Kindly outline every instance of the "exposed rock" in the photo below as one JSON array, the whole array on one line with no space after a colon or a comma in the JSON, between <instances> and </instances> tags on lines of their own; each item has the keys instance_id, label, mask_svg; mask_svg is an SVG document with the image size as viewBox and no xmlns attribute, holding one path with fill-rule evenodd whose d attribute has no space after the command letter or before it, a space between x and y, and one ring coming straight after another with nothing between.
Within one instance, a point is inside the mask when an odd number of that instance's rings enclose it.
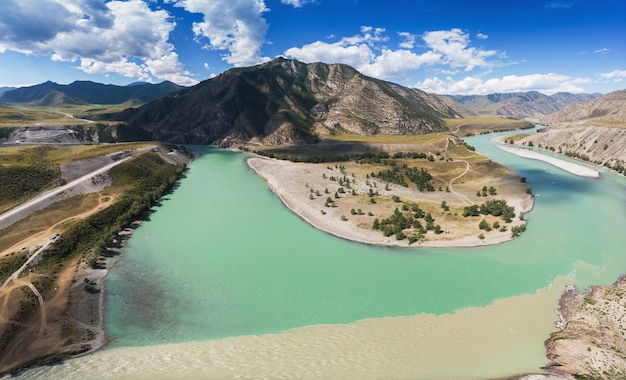
<instances>
[{"instance_id":1,"label":"exposed rock","mask_svg":"<svg viewBox=\"0 0 626 380\"><path fill-rule=\"evenodd\" d=\"M552 363L546 368L556 373L564 373L574 375L578 378L601 379L626 379L626 307L623 302L626 294L626 281L623 277L610 287L595 286L591 288L588 293L582 294L571 288L562 295L558 311L561 317L561 321L558 326L562 331L553 333L545 343L548 358Z\"/></svg>"}]
</instances>

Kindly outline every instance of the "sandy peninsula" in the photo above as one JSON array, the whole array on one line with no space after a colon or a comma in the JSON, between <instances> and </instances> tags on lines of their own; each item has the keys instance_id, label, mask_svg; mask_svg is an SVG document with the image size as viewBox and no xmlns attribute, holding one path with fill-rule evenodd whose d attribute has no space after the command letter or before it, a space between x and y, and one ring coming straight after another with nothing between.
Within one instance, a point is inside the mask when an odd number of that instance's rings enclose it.
<instances>
[{"instance_id":1,"label":"sandy peninsula","mask_svg":"<svg viewBox=\"0 0 626 380\"><path fill-rule=\"evenodd\" d=\"M562 160L523 148L510 147L499 145L498 148L507 152L517 155L521 157L543 161L573 174L584 177L596 178L600 176L599 172L593 169L574 163Z\"/></svg>"},{"instance_id":2,"label":"sandy peninsula","mask_svg":"<svg viewBox=\"0 0 626 380\"><path fill-rule=\"evenodd\" d=\"M505 199L508 205L515 207L516 216L512 223L506 225L504 232L495 229L488 232L483 231L478 228L479 223L484 216L469 218L460 217L464 206L479 204L484 201L476 196L476 190L467 186L463 180L467 173L473 171L468 162L456 161L458 175L444 183L449 191L420 192L415 189L392 185L378 184L377 190L380 194L377 205L371 206L367 195L372 181L365 179L367 174L357 172L359 168L346 163L348 176L351 180L352 194L341 194L341 199L336 200L340 207L325 207L324 200L336 193L337 186L328 180L333 174L338 175L340 170L324 164L297 163L261 157L252 157L247 160L247 165L266 181L271 189L291 211L316 228L336 236L353 241L376 245L404 247L466 247L481 246L500 243L511 239L511 228L525 223L519 216L531 209L533 204L533 197L526 192L527 184L520 184L519 179L513 176L503 179L499 186L504 192L498 199ZM403 200L417 203L433 216L444 232L436 234L429 231L423 239L410 245L407 239L397 240L394 235L387 237L380 231L372 230L372 221L376 218L387 217L401 204L391 201L392 195L397 195ZM446 212L442 211L440 205L444 199L453 210ZM488 222L493 223L497 219L489 216ZM350 212L355 209L361 210L362 214Z\"/></svg>"}]
</instances>

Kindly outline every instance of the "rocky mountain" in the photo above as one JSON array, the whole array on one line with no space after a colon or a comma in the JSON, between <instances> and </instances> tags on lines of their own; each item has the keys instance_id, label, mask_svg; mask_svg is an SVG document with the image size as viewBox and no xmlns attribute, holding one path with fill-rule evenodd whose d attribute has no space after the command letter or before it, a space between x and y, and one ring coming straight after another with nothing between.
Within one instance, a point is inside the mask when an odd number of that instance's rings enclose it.
<instances>
[{"instance_id":1,"label":"rocky mountain","mask_svg":"<svg viewBox=\"0 0 626 380\"><path fill-rule=\"evenodd\" d=\"M148 102L184 88L168 81L157 84L144 83L131 86L122 86L102 84L89 81L76 81L66 86L49 81L38 85L10 90L0 94L0 101L7 103L17 103L38 106L57 106L63 104L118 104L130 101L136 101L142 103Z\"/></svg>"},{"instance_id":2,"label":"rocky mountain","mask_svg":"<svg viewBox=\"0 0 626 380\"><path fill-rule=\"evenodd\" d=\"M590 101L582 103L571 104L558 112L540 119L542 123L549 124L565 123L570 122L601 123L626 122L626 89L612 92Z\"/></svg>"},{"instance_id":3,"label":"rocky mountain","mask_svg":"<svg viewBox=\"0 0 626 380\"><path fill-rule=\"evenodd\" d=\"M252 67L232 69L188 89L161 98L135 109L128 109L118 114L106 116L110 120L120 120L153 132L154 139L178 143L217 144L228 146L237 141L259 140L272 145L310 143L325 135L335 133L353 133L370 135L379 133L398 134L413 134L444 130L443 117L459 117L458 113L436 96L422 91L367 77L348 65L319 63L305 64L297 61L278 58L273 61Z\"/></svg>"},{"instance_id":4,"label":"rocky mountain","mask_svg":"<svg viewBox=\"0 0 626 380\"><path fill-rule=\"evenodd\" d=\"M528 92L506 93L497 93L486 95L462 95L448 96L462 105L471 112L477 114L486 114L506 116L518 118L535 117L551 114L560 110L569 104L588 101L598 97L601 94L576 94L561 92L548 96L535 91Z\"/></svg>"}]
</instances>

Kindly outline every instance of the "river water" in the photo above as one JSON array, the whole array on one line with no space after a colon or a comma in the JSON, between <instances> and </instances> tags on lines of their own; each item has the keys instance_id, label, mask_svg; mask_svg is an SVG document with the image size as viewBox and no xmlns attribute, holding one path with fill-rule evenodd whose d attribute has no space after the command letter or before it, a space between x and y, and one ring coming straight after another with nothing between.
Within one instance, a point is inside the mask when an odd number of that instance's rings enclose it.
<instances>
[{"instance_id":1,"label":"river water","mask_svg":"<svg viewBox=\"0 0 626 380\"><path fill-rule=\"evenodd\" d=\"M516 240L489 247L444 249L394 249L354 243L318 231L287 210L260 178L244 164L245 155L211 147L198 147L203 155L192 163L190 171L178 187L133 234L123 255L107 279L105 304L106 330L112 344L105 350L52 367L33 369L22 376L29 378L295 378L487 378L537 370L547 363L543 342L554 329L558 296L567 283L583 289L591 284L609 285L626 269L621 235L626 224L626 180L604 172L599 179L580 178L542 162L521 158L495 148L488 135L466 139L476 150L527 178L536 196L534 209L525 215L528 230Z\"/></svg>"}]
</instances>

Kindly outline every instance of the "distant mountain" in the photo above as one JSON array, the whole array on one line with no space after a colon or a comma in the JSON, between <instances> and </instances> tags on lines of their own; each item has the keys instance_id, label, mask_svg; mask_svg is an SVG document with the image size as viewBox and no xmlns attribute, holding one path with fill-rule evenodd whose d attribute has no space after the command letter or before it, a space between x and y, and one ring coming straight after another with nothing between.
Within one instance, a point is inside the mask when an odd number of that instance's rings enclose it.
<instances>
[{"instance_id":1,"label":"distant mountain","mask_svg":"<svg viewBox=\"0 0 626 380\"><path fill-rule=\"evenodd\" d=\"M137 82L133 82L126 85L126 87L130 87L133 86L149 84L148 82L138 81Z\"/></svg>"},{"instance_id":2,"label":"distant mountain","mask_svg":"<svg viewBox=\"0 0 626 380\"><path fill-rule=\"evenodd\" d=\"M352 133L370 135L379 133L396 134L414 134L446 130L441 117L459 117L457 112L435 95L364 76L352 67L343 64L305 63L279 58L273 61L252 67L232 69L188 89L161 98L137 108L106 116L107 119L124 121L152 132L154 139L178 143L217 144L228 146L237 141L260 139L268 145L313 143L320 136L336 133Z\"/></svg>"},{"instance_id":3,"label":"distant mountain","mask_svg":"<svg viewBox=\"0 0 626 380\"><path fill-rule=\"evenodd\" d=\"M16 89L15 87L0 87L0 94L8 91Z\"/></svg>"},{"instance_id":4,"label":"distant mountain","mask_svg":"<svg viewBox=\"0 0 626 380\"><path fill-rule=\"evenodd\" d=\"M508 93L497 93L486 95L454 95L449 97L453 99L462 105L471 112L477 114L488 114L506 116L519 118L532 117L536 117L550 114L558 111L569 104L588 101L596 98L602 94L574 94L561 92L548 96L535 91L528 92Z\"/></svg>"},{"instance_id":5,"label":"distant mountain","mask_svg":"<svg viewBox=\"0 0 626 380\"><path fill-rule=\"evenodd\" d=\"M574 122L580 123L584 122L589 123L595 122L612 123L614 122L626 124L626 90L619 90L607 94L587 102L571 104L560 111L551 115L541 118L541 121L547 124Z\"/></svg>"},{"instance_id":6,"label":"distant mountain","mask_svg":"<svg viewBox=\"0 0 626 380\"><path fill-rule=\"evenodd\" d=\"M83 103L96 104L118 104L133 100L137 100L142 103L148 102L173 92L179 91L184 88L168 81L157 84L138 84L131 86L106 85L89 81L76 81L68 85L62 85L49 81L35 86L19 88L4 92L0 96L1 102L35 105L59 105L66 101L70 104L79 104Z\"/></svg>"},{"instance_id":7,"label":"distant mountain","mask_svg":"<svg viewBox=\"0 0 626 380\"><path fill-rule=\"evenodd\" d=\"M571 104L558 112L538 119L540 123L549 126L541 132L533 134L516 142L520 144L533 146L547 149L579 159L606 166L626 175L624 168L626 164L626 90L620 90L602 96L587 102Z\"/></svg>"}]
</instances>

